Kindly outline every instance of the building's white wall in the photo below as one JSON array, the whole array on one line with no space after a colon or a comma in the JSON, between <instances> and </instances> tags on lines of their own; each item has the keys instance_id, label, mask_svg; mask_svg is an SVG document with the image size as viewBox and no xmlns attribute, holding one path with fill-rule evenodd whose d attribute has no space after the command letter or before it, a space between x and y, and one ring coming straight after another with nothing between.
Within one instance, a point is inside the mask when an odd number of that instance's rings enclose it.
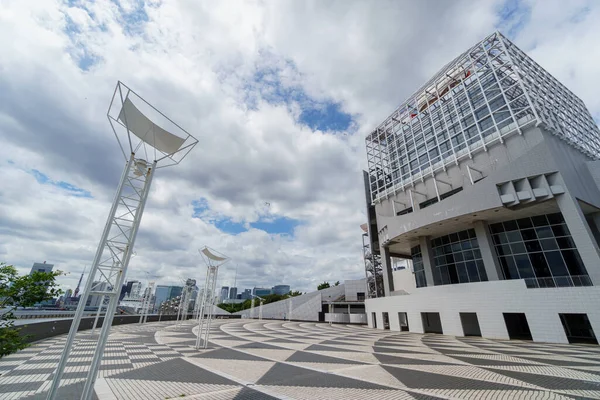
<instances>
[{"instance_id":1,"label":"building's white wall","mask_svg":"<svg viewBox=\"0 0 600 400\"><path fill-rule=\"evenodd\" d=\"M361 279L357 280L344 280L345 294L345 301L358 301L357 293L362 293L366 295L367 290L366 285L366 279Z\"/></svg>"},{"instance_id":2,"label":"building's white wall","mask_svg":"<svg viewBox=\"0 0 600 400\"><path fill-rule=\"evenodd\" d=\"M439 312L445 335L464 336L459 314L461 312L476 312L483 337L499 339L509 339L502 313L525 313L534 341L543 342L568 343L566 336L559 318L559 313L586 313L597 336L600 335L600 287L578 287L535 289L527 289L523 280L509 280L437 286L420 288L410 295L391 296L365 301L368 324L372 328L372 311L377 313L377 329L383 329L383 321L382 312L389 312L390 329L400 331L398 312L406 312L408 316L409 328L411 332L423 333L421 318L421 312Z\"/></svg>"},{"instance_id":3,"label":"building's white wall","mask_svg":"<svg viewBox=\"0 0 600 400\"><path fill-rule=\"evenodd\" d=\"M416 284L414 274L411 269L407 268L406 269L393 271L392 274L394 285L394 291L404 291L408 293L412 293L416 288Z\"/></svg>"}]
</instances>

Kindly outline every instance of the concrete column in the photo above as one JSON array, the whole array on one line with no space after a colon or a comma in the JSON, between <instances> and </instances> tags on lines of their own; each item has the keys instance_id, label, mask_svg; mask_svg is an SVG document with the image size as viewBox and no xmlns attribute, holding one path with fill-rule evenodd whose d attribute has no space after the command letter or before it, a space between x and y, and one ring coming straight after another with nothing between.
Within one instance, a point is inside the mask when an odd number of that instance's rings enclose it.
<instances>
[{"instance_id":1,"label":"concrete column","mask_svg":"<svg viewBox=\"0 0 600 400\"><path fill-rule=\"evenodd\" d=\"M486 273L489 281L493 281L503 279L503 275L501 271L501 267L496 256L491 235L486 221L475 221L473 225L480 250Z\"/></svg>"},{"instance_id":2,"label":"concrete column","mask_svg":"<svg viewBox=\"0 0 600 400\"><path fill-rule=\"evenodd\" d=\"M431 241L429 236L423 236L419 238L419 243L423 259L425 275L426 277L427 286L434 286L433 272L434 264L434 258L432 249L431 245Z\"/></svg>"},{"instance_id":3,"label":"concrete column","mask_svg":"<svg viewBox=\"0 0 600 400\"><path fill-rule=\"evenodd\" d=\"M600 285L600 258L598 245L582 211L577 201L571 196L568 191L563 194L556 196L556 201L568 227L585 267L594 286Z\"/></svg>"},{"instance_id":4,"label":"concrete column","mask_svg":"<svg viewBox=\"0 0 600 400\"><path fill-rule=\"evenodd\" d=\"M381 247L381 262L383 275L384 293L385 296L390 296L394 289L394 284L393 279L391 259L389 249L386 247Z\"/></svg>"}]
</instances>

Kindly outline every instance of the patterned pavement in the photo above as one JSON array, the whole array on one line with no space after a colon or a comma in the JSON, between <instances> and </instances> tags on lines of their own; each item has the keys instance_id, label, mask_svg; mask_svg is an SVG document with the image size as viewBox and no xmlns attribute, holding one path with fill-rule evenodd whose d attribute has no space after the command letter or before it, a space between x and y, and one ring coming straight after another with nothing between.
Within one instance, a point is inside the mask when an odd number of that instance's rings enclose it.
<instances>
[{"instance_id":1,"label":"patterned pavement","mask_svg":"<svg viewBox=\"0 0 600 400\"><path fill-rule=\"evenodd\" d=\"M197 327L189 322L178 326L172 322L116 326L112 331L95 388L97 399L241 399L258 400L281 399L419 399L600 399L600 346L554 345L515 341L497 341L478 338L463 338L372 330L366 327L278 321L218 320L213 323L209 349L200 352L194 349ZM40 342L25 350L0 359L0 399L44 399L65 340L65 335ZM77 336L58 397L62 399L78 399L95 343L86 331Z\"/></svg>"}]
</instances>

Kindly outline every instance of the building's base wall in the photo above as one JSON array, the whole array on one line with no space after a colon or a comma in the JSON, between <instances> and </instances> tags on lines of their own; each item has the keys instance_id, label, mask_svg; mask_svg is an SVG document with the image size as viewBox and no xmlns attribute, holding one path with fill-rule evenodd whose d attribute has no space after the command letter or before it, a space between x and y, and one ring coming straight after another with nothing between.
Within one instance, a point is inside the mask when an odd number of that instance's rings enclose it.
<instances>
[{"instance_id":1,"label":"building's base wall","mask_svg":"<svg viewBox=\"0 0 600 400\"><path fill-rule=\"evenodd\" d=\"M558 313L586 313L597 338L600 334L600 287L579 287L527 289L523 280L510 280L448 285L419 288L409 295L395 296L366 300L365 304L368 326L373 328L373 313L375 313L377 329L384 329L383 312L387 312L389 317L389 328L393 331L400 331L399 313L407 313L410 332L424 333L421 313L439 313L444 335L465 336L459 313L476 313L478 319L482 337L496 339L510 339L502 313L525 313L534 342L569 343Z\"/></svg>"}]
</instances>

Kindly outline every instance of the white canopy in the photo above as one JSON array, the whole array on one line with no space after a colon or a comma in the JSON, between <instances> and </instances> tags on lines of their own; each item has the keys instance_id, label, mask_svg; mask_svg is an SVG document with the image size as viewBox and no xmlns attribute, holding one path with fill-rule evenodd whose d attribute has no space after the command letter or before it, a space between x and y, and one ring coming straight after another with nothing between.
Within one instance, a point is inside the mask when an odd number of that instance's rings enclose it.
<instances>
[{"instance_id":1,"label":"white canopy","mask_svg":"<svg viewBox=\"0 0 600 400\"><path fill-rule=\"evenodd\" d=\"M117 119L121 122L134 134L143 141L160 151L166 154L172 154L180 149L185 140L165 130L154 123L149 119L127 98L124 103Z\"/></svg>"},{"instance_id":2,"label":"white canopy","mask_svg":"<svg viewBox=\"0 0 600 400\"><path fill-rule=\"evenodd\" d=\"M205 247L205 248L201 250L204 255L210 259L214 260L215 261L224 261L228 259L226 258L217 256L210 252L208 248Z\"/></svg>"}]
</instances>

